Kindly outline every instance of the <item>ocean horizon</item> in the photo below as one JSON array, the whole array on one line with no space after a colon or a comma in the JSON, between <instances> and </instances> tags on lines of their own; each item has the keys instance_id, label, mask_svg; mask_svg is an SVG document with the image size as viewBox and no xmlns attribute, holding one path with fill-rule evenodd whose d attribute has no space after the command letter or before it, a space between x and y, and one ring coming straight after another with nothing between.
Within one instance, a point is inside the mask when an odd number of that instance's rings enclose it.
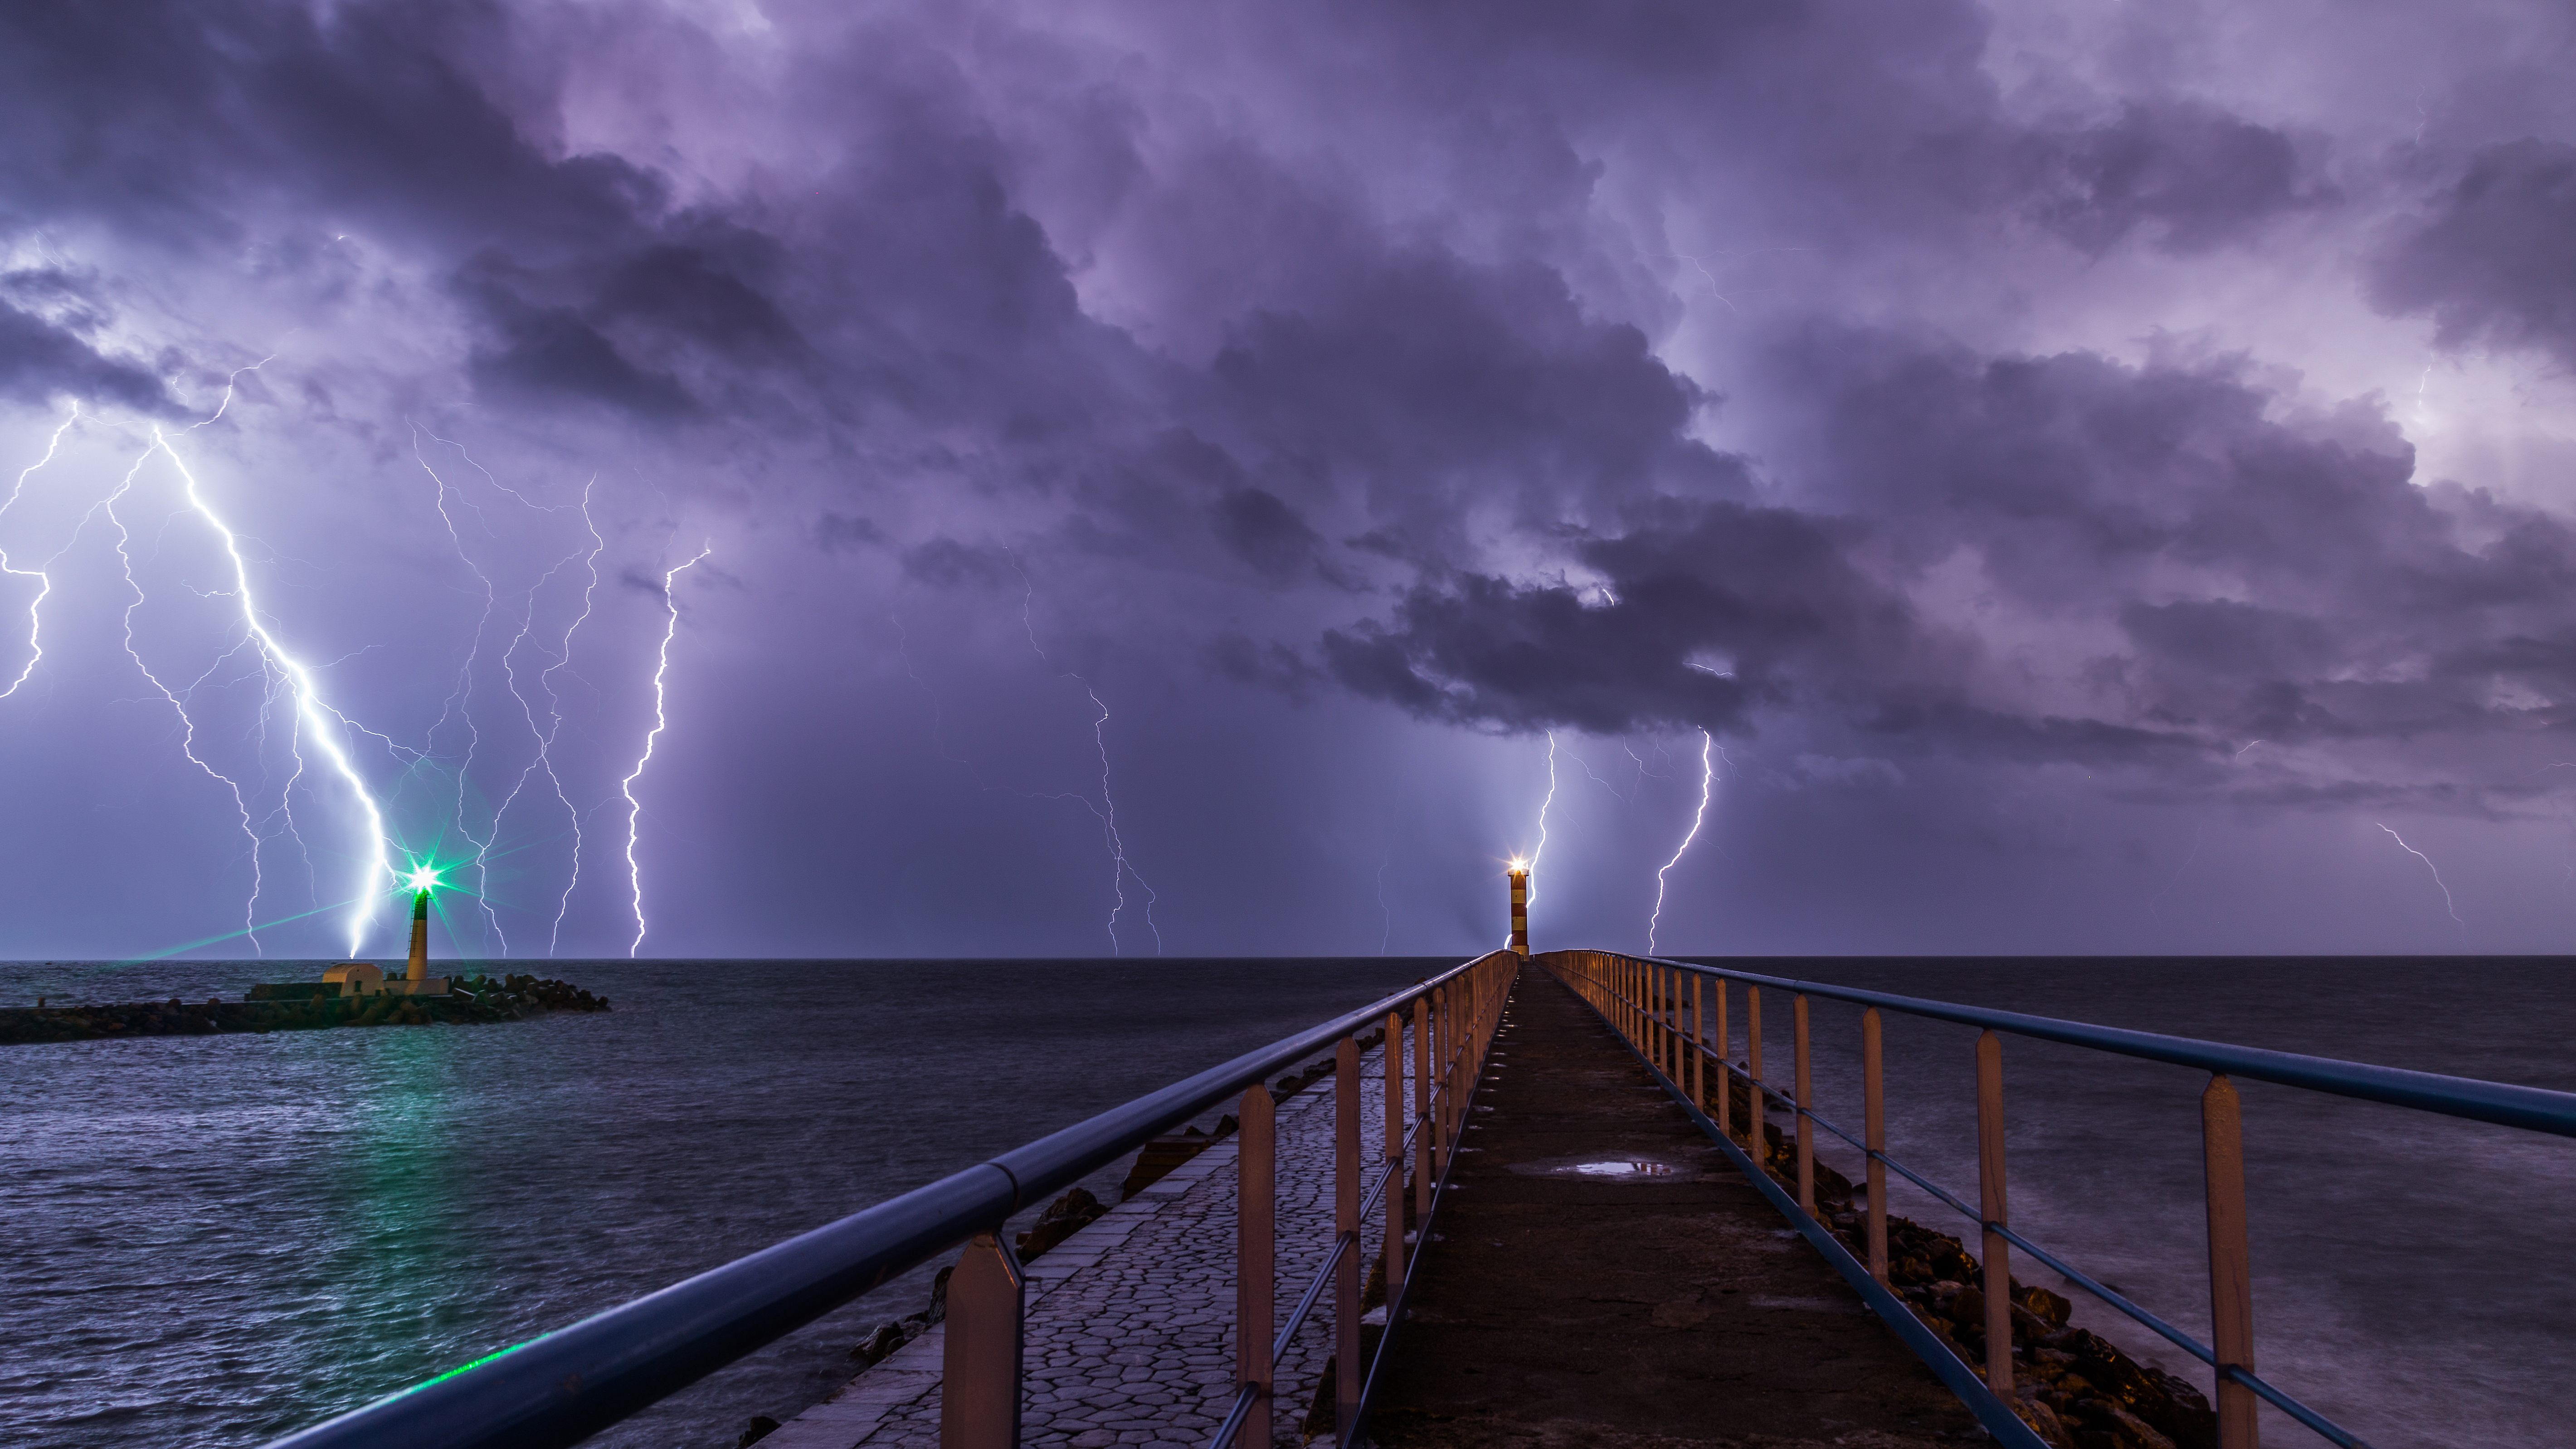
<instances>
[{"instance_id":1,"label":"ocean horizon","mask_svg":"<svg viewBox=\"0 0 2576 1449\"><path fill-rule=\"evenodd\" d=\"M138 1441L202 1449L256 1444L865 1207L1454 964L1450 957L846 960L768 959L442 963L442 969L555 975L613 999L615 1011L494 1025L151 1038L0 1047L12 1084L0 1146L0 1202L19 1244L17 1286L0 1331L0 1436L70 1449ZM2576 1312L2536 1266L2563 1257L2553 1215L2576 1184L2576 1155L2555 1139L2245 1083L2259 1360L2265 1374L2377 1443L2545 1442L2561 1418L2552 1386L2576 1379ZM1723 958L1736 967L2110 1024L2566 1090L2576 1089L2568 963L2559 957ZM2015 1226L2187 1328L2204 1331L2196 1073L2007 1038L2006 1082ZM919 1270L597 1437L596 1444L721 1449L754 1414L784 1419L838 1387L867 1328L921 1307L928 1276ZM1955 1191L1974 1188L1971 1031L1889 1016L1886 1034L1890 1151ZM253 981L312 979L322 962L0 963L0 1005L239 996ZM1813 1014L1819 1111L1857 1120L1857 1031L1846 1008L1819 1000ZM2079 1322L2188 1377L2198 1366L2075 1295ZM1953 1235L1964 1226L1928 1196L1900 1187L1892 1209ZM1765 1014L1770 1072L1787 1075L1786 1008ZM1124 1164L1090 1184L1107 1200Z\"/></svg>"}]
</instances>

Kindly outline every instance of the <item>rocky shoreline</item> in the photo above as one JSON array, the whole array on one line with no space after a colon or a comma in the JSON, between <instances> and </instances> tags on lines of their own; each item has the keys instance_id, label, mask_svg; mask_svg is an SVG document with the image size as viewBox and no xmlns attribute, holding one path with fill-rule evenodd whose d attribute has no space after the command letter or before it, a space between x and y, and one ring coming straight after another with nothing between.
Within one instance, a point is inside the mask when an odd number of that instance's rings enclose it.
<instances>
[{"instance_id":1,"label":"rocky shoreline","mask_svg":"<svg viewBox=\"0 0 2576 1449\"><path fill-rule=\"evenodd\" d=\"M308 996L267 1000L256 986L246 1001L211 999L201 1004L181 1001L0 1008L0 1046L171 1035L224 1035L347 1027L485 1023L528 1019L558 1011L594 1012L610 1010L609 1001L562 981L515 974L499 978L484 976L456 979L447 995Z\"/></svg>"}]
</instances>

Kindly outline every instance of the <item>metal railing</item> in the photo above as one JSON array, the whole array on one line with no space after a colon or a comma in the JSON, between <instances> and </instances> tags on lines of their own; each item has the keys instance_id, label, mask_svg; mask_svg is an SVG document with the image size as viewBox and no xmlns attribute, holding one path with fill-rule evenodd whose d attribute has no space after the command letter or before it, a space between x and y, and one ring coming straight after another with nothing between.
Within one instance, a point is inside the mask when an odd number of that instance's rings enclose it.
<instances>
[{"instance_id":1,"label":"metal railing","mask_svg":"<svg viewBox=\"0 0 2576 1449\"><path fill-rule=\"evenodd\" d=\"M1766 1162L1765 1107L1770 1100L1859 1150L1866 1161L1866 1274L1883 1290L1889 1283L1885 1171L1894 1171L1978 1225L1983 1238L1981 1291L1986 1310L1984 1382L2000 1402L2013 1400L2010 1252L2017 1248L2213 1369L2221 1449L2257 1449L2257 1400L2273 1406L2335 1445L2367 1449L2357 1436L2256 1374L2240 1104L2232 1076L2567 1137L2576 1137L2576 1094L2100 1026L1662 959L1570 950L1533 958L1569 984L1626 1039L1675 1093L1732 1145L1730 1080L1747 1085L1749 1165ZM2213 1344L2205 1344L2015 1231L2009 1226L2000 1033L2209 1071L2201 1099ZM1886 1153L1880 1009L1982 1029L1976 1044L1979 1204L1976 1209ZM1811 1109L1808 998L1818 997L1861 1005L1864 1124L1860 1139ZM1785 1094L1764 1075L1761 991L1768 988L1792 995L1792 1084ZM1794 1138L1795 1207L1806 1235L1821 1246L1832 1236L1815 1216L1813 1135L1801 1125ZM1729 983L1746 987L1747 1055L1741 1068L1730 1058ZM1718 1064L1718 1091L1707 1091L1705 1062ZM1703 983L1715 982L1713 1030Z\"/></svg>"},{"instance_id":2,"label":"metal railing","mask_svg":"<svg viewBox=\"0 0 2576 1449\"><path fill-rule=\"evenodd\" d=\"M1522 958L1504 950L1479 957L1414 986L866 1210L434 1378L274 1443L270 1449L548 1449L574 1444L953 1247L966 1246L947 1288L942 1401L943 1445L998 1449L1018 1442L1025 1274L1000 1231L1010 1217L1239 1094L1237 1400L1210 1447L1223 1449L1250 1426L1249 1444L1268 1445L1275 1365L1332 1280L1340 1425L1355 1427L1368 1383L1360 1376L1360 1228L1367 1212L1384 1212L1390 1335L1411 1255L1406 1251L1401 1183L1411 1160L1414 1213L1422 1242L1474 1085ZM1270 1076L1329 1049L1335 1053L1336 1243L1285 1327L1274 1333L1276 1155ZM1382 1172L1362 1198L1358 1035L1381 1024L1386 1029L1387 1097ZM1411 1056L1411 1111L1401 1078Z\"/></svg>"}]
</instances>

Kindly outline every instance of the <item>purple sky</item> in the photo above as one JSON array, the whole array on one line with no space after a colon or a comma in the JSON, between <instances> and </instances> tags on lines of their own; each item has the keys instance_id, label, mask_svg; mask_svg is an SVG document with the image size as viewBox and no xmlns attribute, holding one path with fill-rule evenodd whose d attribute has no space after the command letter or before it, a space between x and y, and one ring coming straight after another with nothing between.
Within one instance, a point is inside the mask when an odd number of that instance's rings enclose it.
<instances>
[{"instance_id":1,"label":"purple sky","mask_svg":"<svg viewBox=\"0 0 2576 1449\"><path fill-rule=\"evenodd\" d=\"M646 917L645 954L1467 953L1501 938L1504 857L1538 850L1538 944L1645 947L1674 952L2564 951L2576 931L2576 20L2563 5L1884 0L1462 5L129 3L0 15L0 418L1 682L1 955L145 955L260 923L269 955L341 952L379 813L396 847L474 856L443 952L623 954ZM398 952L400 918L383 890L364 951Z\"/></svg>"}]
</instances>

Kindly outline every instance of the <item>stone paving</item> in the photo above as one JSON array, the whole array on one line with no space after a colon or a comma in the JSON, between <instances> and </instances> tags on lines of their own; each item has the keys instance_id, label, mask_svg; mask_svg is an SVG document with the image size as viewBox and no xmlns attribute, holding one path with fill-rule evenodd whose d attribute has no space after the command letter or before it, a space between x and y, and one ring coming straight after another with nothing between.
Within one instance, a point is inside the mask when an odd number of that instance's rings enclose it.
<instances>
[{"instance_id":1,"label":"stone paving","mask_svg":"<svg viewBox=\"0 0 2576 1449\"><path fill-rule=\"evenodd\" d=\"M1200 1449L1231 1406L1234 1394L1235 1216L1238 1144L1230 1135L1029 1264L1022 1444L1078 1449L1124 1446ZM763 1449L937 1449L944 1328L934 1327L762 1441ZM1333 1242L1332 1137L1336 1081L1327 1076L1279 1103L1277 1113L1277 1321L1284 1324ZM1332 1348L1332 1300L1329 1288L1278 1367L1273 1417L1276 1446L1306 1446L1300 1425ZM1361 1057L1361 1142L1366 1185L1375 1185L1384 1137L1381 1050ZM1382 1249L1382 1211L1363 1226L1363 1269Z\"/></svg>"}]
</instances>

